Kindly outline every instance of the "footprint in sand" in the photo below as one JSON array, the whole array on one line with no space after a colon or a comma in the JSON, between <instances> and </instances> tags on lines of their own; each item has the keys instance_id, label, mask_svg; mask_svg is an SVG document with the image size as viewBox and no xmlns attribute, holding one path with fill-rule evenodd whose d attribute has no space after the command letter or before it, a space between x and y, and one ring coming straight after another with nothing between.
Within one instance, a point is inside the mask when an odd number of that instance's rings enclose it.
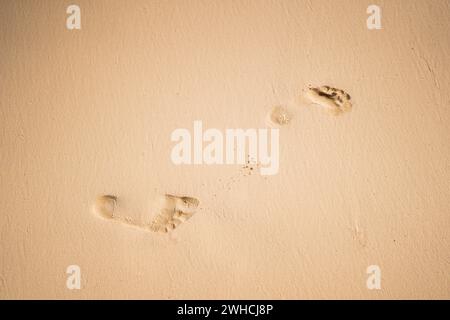
<instances>
[{"instance_id":1,"label":"footprint in sand","mask_svg":"<svg viewBox=\"0 0 450 320\"><path fill-rule=\"evenodd\" d=\"M156 232L162 232L166 233L176 228L180 224L193 216L197 209L199 204L199 200L195 198L185 196L181 197L176 196L172 195L165 195L166 204L165 205L150 224L150 230Z\"/></svg>"},{"instance_id":2,"label":"footprint in sand","mask_svg":"<svg viewBox=\"0 0 450 320\"><path fill-rule=\"evenodd\" d=\"M289 124L292 119L292 114L285 107L281 106L276 106L267 114L266 119L267 124L271 127L276 127L285 125Z\"/></svg>"},{"instance_id":3,"label":"footprint in sand","mask_svg":"<svg viewBox=\"0 0 450 320\"><path fill-rule=\"evenodd\" d=\"M96 198L93 208L95 213L101 217L105 219L114 219L114 213L117 201L117 197L110 195L104 195Z\"/></svg>"},{"instance_id":4,"label":"footprint in sand","mask_svg":"<svg viewBox=\"0 0 450 320\"><path fill-rule=\"evenodd\" d=\"M183 196L178 196L166 194L161 205L152 221L149 223L141 221L128 217L116 214L116 209L118 200L116 196L108 195L99 196L95 201L93 207L94 213L105 219L115 221L125 225L130 226L149 231L166 233L175 229L178 225L192 217L199 205L199 200L195 198Z\"/></svg>"},{"instance_id":5,"label":"footprint in sand","mask_svg":"<svg viewBox=\"0 0 450 320\"><path fill-rule=\"evenodd\" d=\"M352 107L351 99L350 95L343 90L335 88L328 86L322 86L320 87L310 87L306 90L305 95L312 103L317 104L325 108L335 115L350 111Z\"/></svg>"}]
</instances>

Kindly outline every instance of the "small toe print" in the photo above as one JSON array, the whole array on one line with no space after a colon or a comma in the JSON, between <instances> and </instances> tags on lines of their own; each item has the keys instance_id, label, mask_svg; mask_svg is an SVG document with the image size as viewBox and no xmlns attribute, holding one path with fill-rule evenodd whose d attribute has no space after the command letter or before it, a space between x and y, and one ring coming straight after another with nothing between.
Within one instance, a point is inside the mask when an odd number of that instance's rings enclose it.
<instances>
[{"instance_id":1,"label":"small toe print","mask_svg":"<svg viewBox=\"0 0 450 320\"><path fill-rule=\"evenodd\" d=\"M178 209L182 212L189 212L193 210L196 210L199 204L199 200L195 198L185 196L181 197L172 196L170 197L175 197L176 201L176 209Z\"/></svg>"},{"instance_id":2,"label":"small toe print","mask_svg":"<svg viewBox=\"0 0 450 320\"><path fill-rule=\"evenodd\" d=\"M160 213L155 217L150 226L150 230L154 232L161 232L166 233L171 230L175 229L176 227L180 222L177 218L174 217L174 213L172 210L166 209L162 209Z\"/></svg>"}]
</instances>

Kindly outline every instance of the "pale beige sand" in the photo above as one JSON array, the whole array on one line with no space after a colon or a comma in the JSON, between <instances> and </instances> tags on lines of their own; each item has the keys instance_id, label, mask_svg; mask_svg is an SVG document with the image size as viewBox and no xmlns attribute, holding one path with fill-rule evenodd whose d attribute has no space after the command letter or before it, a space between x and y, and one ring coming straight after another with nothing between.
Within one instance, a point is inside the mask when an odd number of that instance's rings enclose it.
<instances>
[{"instance_id":1,"label":"pale beige sand","mask_svg":"<svg viewBox=\"0 0 450 320\"><path fill-rule=\"evenodd\" d=\"M372 298L450 298L450 117L449 62L450 1L376 1L382 8L382 31L366 29L367 7L372 1L259 1L156 1L76 0L81 9L82 30L68 31L65 26L67 1L1 1L0 9L0 298L192 298ZM193 120L201 120L207 128L266 128L267 114L276 106L284 106L293 114L290 123L280 126L280 172L275 176L260 176L252 165L174 165L170 160L170 133L177 128L192 128ZM168 234L145 231L100 218L91 209L97 195L117 195L120 214L139 221L152 221L156 198L166 194L193 196L201 202L196 213ZM352 109L337 118L324 112L306 100L301 91L310 85L340 87L351 95ZM366 289L366 267L379 264L382 272L382 290ZM75 264L81 268L81 290L66 289L66 267Z\"/></svg>"}]
</instances>

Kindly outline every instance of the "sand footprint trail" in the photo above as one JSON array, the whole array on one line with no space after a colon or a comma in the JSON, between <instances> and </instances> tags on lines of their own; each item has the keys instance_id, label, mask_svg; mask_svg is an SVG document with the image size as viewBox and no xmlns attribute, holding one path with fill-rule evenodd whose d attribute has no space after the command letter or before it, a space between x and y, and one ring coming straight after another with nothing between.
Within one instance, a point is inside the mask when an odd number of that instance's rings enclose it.
<instances>
[{"instance_id":1,"label":"sand footprint trail","mask_svg":"<svg viewBox=\"0 0 450 320\"><path fill-rule=\"evenodd\" d=\"M324 86L316 87L309 86L304 92L303 97L307 99L308 102L322 107L332 114L337 115L348 112L352 109L351 97L348 93L341 89L340 89L325 85ZM275 106L266 114L266 126L273 128L278 128L289 125L293 118L292 108L293 103L298 108L299 101L291 102L287 104Z\"/></svg>"},{"instance_id":2,"label":"sand footprint trail","mask_svg":"<svg viewBox=\"0 0 450 320\"><path fill-rule=\"evenodd\" d=\"M149 231L166 233L173 230L184 221L186 221L194 215L199 205L199 200L195 198L184 196L178 196L167 194L163 196L163 201L159 208L155 209L156 213L153 219L150 223L133 218L117 214L117 197L110 195L104 195L97 197L94 203L93 208L94 213L102 218L120 223L121 224Z\"/></svg>"},{"instance_id":3,"label":"sand footprint trail","mask_svg":"<svg viewBox=\"0 0 450 320\"><path fill-rule=\"evenodd\" d=\"M117 214L117 206L118 198L113 195L104 195L97 197L94 203L93 208L95 214L102 218L147 231L167 233L175 229L182 223L191 218L197 210L199 205L199 200L195 198L186 196L178 196L167 194L163 196L163 203L157 206L153 210L155 215L150 222L140 219ZM350 99L350 95L343 90L327 86L310 87L305 91L305 96L312 103L322 106L336 115L351 110L352 106ZM266 116L266 124L270 127L279 127L287 125L291 122L293 116L286 106L280 105L272 108ZM245 165L241 167L244 170L236 176L229 179L229 181L222 185L223 189L231 190L231 185L238 182L242 176L250 176L259 166L259 164L248 159ZM224 190L217 190L213 194L218 192Z\"/></svg>"}]
</instances>

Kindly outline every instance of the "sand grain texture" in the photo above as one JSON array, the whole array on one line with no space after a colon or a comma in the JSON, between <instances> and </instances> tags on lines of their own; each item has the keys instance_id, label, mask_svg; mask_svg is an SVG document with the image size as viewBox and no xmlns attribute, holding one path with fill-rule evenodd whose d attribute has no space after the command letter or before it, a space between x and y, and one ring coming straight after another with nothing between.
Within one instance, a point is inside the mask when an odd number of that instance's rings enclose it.
<instances>
[{"instance_id":1,"label":"sand grain texture","mask_svg":"<svg viewBox=\"0 0 450 320\"><path fill-rule=\"evenodd\" d=\"M44 298L79 299L95 298L234 299L366 298L373 299L450 298L450 142L450 60L450 1L376 1L382 8L382 30L367 30L367 2L357 0L279 1L155 1L79 0L83 29L70 31L65 28L66 1L0 1L0 299ZM209 128L265 128L267 111L286 104L293 116L288 125L280 126L280 170L276 176L260 176L238 166L175 166L170 160L170 133L177 128L191 128L194 120L201 120ZM201 201L195 215L168 234L153 233L113 223L92 214L92 202L99 193L118 196L122 216L150 222L154 199L163 194L190 195ZM339 117L328 116L300 96L309 84L339 87L351 94L352 109ZM382 290L366 289L366 268L374 263L382 269ZM73 264L81 267L82 290L66 289L66 267Z\"/></svg>"}]
</instances>

